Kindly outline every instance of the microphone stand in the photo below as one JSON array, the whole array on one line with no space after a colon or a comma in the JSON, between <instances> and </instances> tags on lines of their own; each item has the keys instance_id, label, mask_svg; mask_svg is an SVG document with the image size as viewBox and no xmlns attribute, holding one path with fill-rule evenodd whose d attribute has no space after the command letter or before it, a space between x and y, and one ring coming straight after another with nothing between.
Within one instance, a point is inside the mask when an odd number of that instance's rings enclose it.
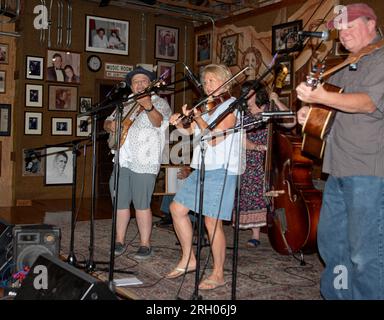
<instances>
[{"instance_id":1,"label":"microphone stand","mask_svg":"<svg viewBox=\"0 0 384 320\"><path fill-rule=\"evenodd\" d=\"M95 194L96 186L96 172L97 162L96 164L97 145L96 141L97 135L97 113L94 113L92 119L92 144L93 148L92 159L92 176L91 199L91 205L90 228L90 235L89 254L89 258L86 263L85 270L89 273L94 271L96 266L94 260L94 234L95 206L96 198Z\"/></svg>"},{"instance_id":2,"label":"microphone stand","mask_svg":"<svg viewBox=\"0 0 384 320\"><path fill-rule=\"evenodd\" d=\"M90 140L88 139L81 139L72 141L72 153L73 159L72 163L73 169L72 175L73 173L72 196L71 224L70 241L70 245L69 254L66 261L73 266L77 267L79 263L83 263L86 261L78 262L74 253L74 237L76 222L76 200L77 178L77 160L79 145L81 142Z\"/></svg>"},{"instance_id":3,"label":"microphone stand","mask_svg":"<svg viewBox=\"0 0 384 320\"><path fill-rule=\"evenodd\" d=\"M79 116L93 115L92 126L92 140L93 148L92 171L92 198L90 224L90 235L89 254L89 258L86 264L85 268L87 272L93 272L96 268L96 264L94 260L94 234L95 206L96 198L95 194L96 186L96 154L97 126L97 114L104 109L110 108L112 104L116 104L122 108L122 102L128 98L124 95L113 101L114 94L107 94L108 98L96 105L94 109L78 115ZM111 244L111 258L109 262L110 267L109 270L109 289L114 292L113 282L114 253L115 245L114 240ZM115 232L116 228L115 224L116 218L116 203L114 198L113 206L114 210L112 218L112 240L115 239ZM120 122L118 128L117 126L118 139L120 138L121 130L121 119L120 108L117 112L117 116ZM97 262L101 264L105 264L105 262ZM117 152L117 157L118 159L119 152ZM117 175L119 172L118 167L117 169ZM114 87L112 90L116 92ZM117 180L115 178L115 185Z\"/></svg>"},{"instance_id":4,"label":"microphone stand","mask_svg":"<svg viewBox=\"0 0 384 320\"><path fill-rule=\"evenodd\" d=\"M246 101L251 88L256 92L260 85L262 79L269 74L272 69L274 62L274 58L271 65L259 79L255 80L252 86L237 99L231 103L228 107L209 124L199 137L200 141L201 154L200 175L200 193L199 204L198 227L198 233L197 252L196 256L197 264L195 278L195 288L192 297L194 299L202 299L198 294L198 288L200 273L200 260L202 231L203 195L205 172L205 150L202 142L207 139L204 137L212 130L228 115L232 112L236 106L240 106L241 112L241 130L243 127L243 121L244 111L247 105ZM236 208L236 222L237 228L235 229L234 240L235 243L234 248L233 269L232 288L232 294L234 300L235 298L236 285L237 275L234 274L237 273L238 240L239 228L238 215L239 217L239 198ZM238 195L239 197L240 180L238 177ZM242 146L240 141L239 151L242 152Z\"/></svg>"}]
</instances>

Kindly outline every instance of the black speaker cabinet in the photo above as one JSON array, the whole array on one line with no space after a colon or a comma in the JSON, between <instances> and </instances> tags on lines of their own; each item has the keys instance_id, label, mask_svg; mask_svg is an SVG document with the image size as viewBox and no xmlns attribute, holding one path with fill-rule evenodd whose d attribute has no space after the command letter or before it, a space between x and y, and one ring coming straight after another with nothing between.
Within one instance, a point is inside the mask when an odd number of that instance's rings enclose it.
<instances>
[{"instance_id":1,"label":"black speaker cabinet","mask_svg":"<svg viewBox=\"0 0 384 320\"><path fill-rule=\"evenodd\" d=\"M106 284L83 272L51 255L41 254L37 259L26 277L23 281L21 287L17 290L17 294L14 300L117 300L116 296L111 292Z\"/></svg>"},{"instance_id":2,"label":"black speaker cabinet","mask_svg":"<svg viewBox=\"0 0 384 320\"><path fill-rule=\"evenodd\" d=\"M55 226L44 224L40 225L18 225L13 228L13 254L15 266L14 268L14 272L22 271L26 267L31 267L40 254L49 254L58 257L60 250L60 242L61 236L59 228Z\"/></svg>"},{"instance_id":3,"label":"black speaker cabinet","mask_svg":"<svg viewBox=\"0 0 384 320\"><path fill-rule=\"evenodd\" d=\"M0 281L6 279L10 276L12 270L10 266L13 259L12 238L12 232L13 226L0 219L0 274L2 277Z\"/></svg>"}]
</instances>

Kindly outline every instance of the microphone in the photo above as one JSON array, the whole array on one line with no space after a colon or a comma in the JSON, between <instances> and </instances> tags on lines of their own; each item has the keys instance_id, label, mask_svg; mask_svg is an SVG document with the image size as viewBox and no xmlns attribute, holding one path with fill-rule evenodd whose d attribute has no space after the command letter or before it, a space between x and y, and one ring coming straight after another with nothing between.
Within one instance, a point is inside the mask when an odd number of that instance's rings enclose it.
<instances>
[{"instance_id":1,"label":"microphone","mask_svg":"<svg viewBox=\"0 0 384 320\"><path fill-rule=\"evenodd\" d=\"M298 31L297 33L301 38L308 37L320 38L323 41L325 41L329 39L329 31L314 32L308 31Z\"/></svg>"},{"instance_id":2,"label":"microphone","mask_svg":"<svg viewBox=\"0 0 384 320\"><path fill-rule=\"evenodd\" d=\"M202 84L198 81L192 72L188 67L188 66L183 63L186 73L187 78L191 81L196 88L203 97L204 93L204 92Z\"/></svg>"},{"instance_id":3,"label":"microphone","mask_svg":"<svg viewBox=\"0 0 384 320\"><path fill-rule=\"evenodd\" d=\"M126 90L124 89L128 88L129 90L129 87L126 81L122 81L114 85L110 92L106 95L106 98L110 98L116 94L119 94L120 92L124 92L124 94Z\"/></svg>"}]
</instances>

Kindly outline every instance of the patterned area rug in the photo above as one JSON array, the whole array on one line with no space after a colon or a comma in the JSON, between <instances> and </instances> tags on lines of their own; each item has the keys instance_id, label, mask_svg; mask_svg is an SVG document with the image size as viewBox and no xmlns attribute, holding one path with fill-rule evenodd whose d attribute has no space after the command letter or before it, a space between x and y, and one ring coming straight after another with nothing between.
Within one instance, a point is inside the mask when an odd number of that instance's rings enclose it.
<instances>
[{"instance_id":1,"label":"patterned area rug","mask_svg":"<svg viewBox=\"0 0 384 320\"><path fill-rule=\"evenodd\" d=\"M321 299L319 291L319 280L323 267L317 254L304 255L306 266L300 266L300 262L296 257L279 255L271 247L266 234L261 234L261 245L256 248L247 248L246 243L251 231L240 231L236 285L236 299L241 300L317 300ZM127 232L127 249L125 253L115 259L115 270L122 271L132 271L133 275L117 272L113 274L114 279L128 278L133 276L141 280L144 284L133 286L127 286L122 289L129 299L159 300L191 299L195 288L195 272L176 279L165 279L164 277L178 262L180 248L172 228L162 228L154 226L152 236L152 242L154 254L150 259L143 261L136 261L133 257L139 246L136 220L132 219ZM94 260L96 264L95 274L102 279L108 279L108 270L103 271L98 269L107 267L109 259L111 232L111 220L95 220ZM233 230L232 226L225 226L227 242L227 257L225 267L225 275L226 285L214 290L204 291L198 290L204 300L232 300ZM77 261L83 261L89 259L89 244L90 224L88 220L76 224L74 248ZM70 241L70 224L58 224L62 232L61 253L64 257L68 257ZM210 274L212 259L206 263L206 259L209 254L209 246L202 247L200 276L206 264L205 276ZM154 217L154 223L160 218Z\"/></svg>"}]
</instances>

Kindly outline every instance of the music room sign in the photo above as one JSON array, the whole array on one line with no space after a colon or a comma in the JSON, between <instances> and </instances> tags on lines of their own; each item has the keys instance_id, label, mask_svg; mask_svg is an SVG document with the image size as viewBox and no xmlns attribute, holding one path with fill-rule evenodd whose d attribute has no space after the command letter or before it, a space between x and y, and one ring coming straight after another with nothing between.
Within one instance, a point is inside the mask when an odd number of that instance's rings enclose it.
<instances>
[{"instance_id":1,"label":"music room sign","mask_svg":"<svg viewBox=\"0 0 384 320\"><path fill-rule=\"evenodd\" d=\"M104 78L109 79L116 80L120 80L125 79L126 74L134 69L132 65L128 65L111 63L105 63Z\"/></svg>"}]
</instances>

